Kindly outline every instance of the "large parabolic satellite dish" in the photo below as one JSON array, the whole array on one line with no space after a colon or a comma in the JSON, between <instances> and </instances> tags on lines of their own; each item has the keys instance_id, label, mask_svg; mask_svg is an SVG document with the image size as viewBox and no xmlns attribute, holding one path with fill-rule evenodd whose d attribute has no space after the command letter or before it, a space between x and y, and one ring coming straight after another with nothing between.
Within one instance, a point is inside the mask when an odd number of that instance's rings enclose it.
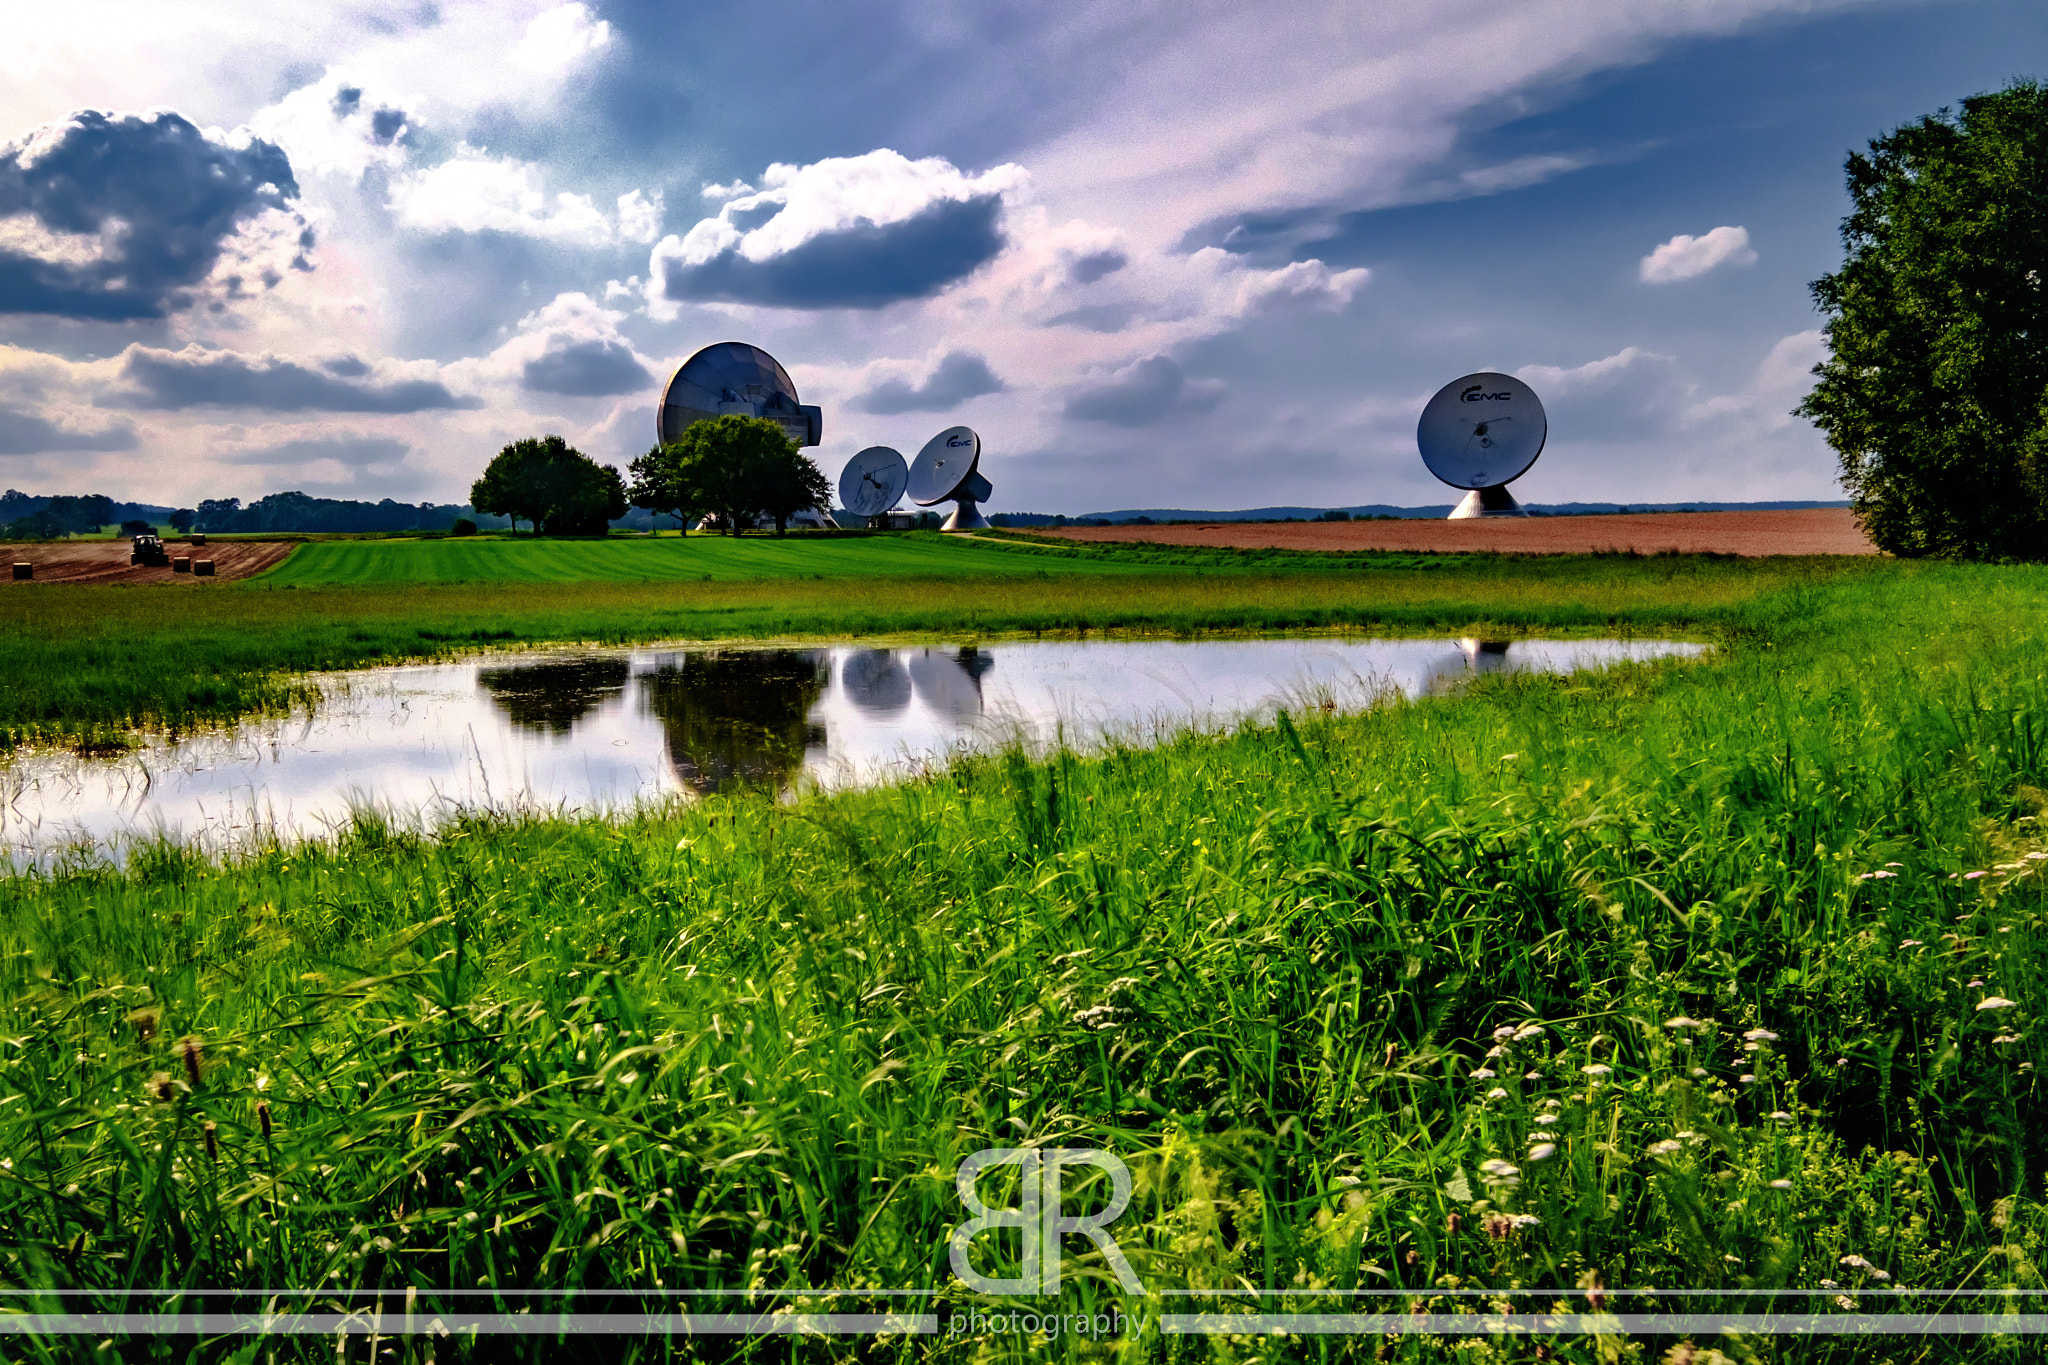
<instances>
[{"instance_id":1,"label":"large parabolic satellite dish","mask_svg":"<svg viewBox=\"0 0 2048 1365\"><path fill-rule=\"evenodd\" d=\"M818 445L821 439L822 416L820 407L800 405L795 386L782 366L767 351L743 342L722 342L701 349L679 368L664 391L658 413L658 439L664 445L676 442L693 422L731 414L765 418L778 423L798 446Z\"/></svg>"},{"instance_id":2,"label":"large parabolic satellite dish","mask_svg":"<svg viewBox=\"0 0 2048 1365\"><path fill-rule=\"evenodd\" d=\"M938 433L925 445L910 470L908 492L912 501L924 507L945 501L956 501L956 509L942 524L941 531L964 531L988 528L989 524L975 505L991 496L992 486L977 470L982 445L978 434L968 426L955 426Z\"/></svg>"},{"instance_id":3,"label":"large parabolic satellite dish","mask_svg":"<svg viewBox=\"0 0 2048 1365\"><path fill-rule=\"evenodd\" d=\"M1526 515L1504 486L1527 471L1541 454L1547 437L1547 418L1539 398L1528 385L1510 375L1481 371L1458 379L1440 389L1425 407L1418 422L1417 441L1424 464L1436 478L1454 487L1471 491L1449 515L1451 519Z\"/></svg>"},{"instance_id":4,"label":"large parabolic satellite dish","mask_svg":"<svg viewBox=\"0 0 2048 1365\"><path fill-rule=\"evenodd\" d=\"M849 513L864 517L878 516L894 508L908 486L909 470L903 456L891 447L873 446L864 449L851 458L843 470L839 484L840 503Z\"/></svg>"}]
</instances>

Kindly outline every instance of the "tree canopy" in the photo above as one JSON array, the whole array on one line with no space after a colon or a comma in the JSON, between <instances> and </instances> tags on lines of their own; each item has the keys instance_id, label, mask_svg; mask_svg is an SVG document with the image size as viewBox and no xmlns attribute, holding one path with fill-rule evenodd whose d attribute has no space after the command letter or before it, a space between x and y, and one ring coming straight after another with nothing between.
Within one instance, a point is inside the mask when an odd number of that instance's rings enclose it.
<instances>
[{"instance_id":1,"label":"tree canopy","mask_svg":"<svg viewBox=\"0 0 2048 1365\"><path fill-rule=\"evenodd\" d=\"M1813 284L1832 356L1815 370L1820 380L1798 410L1823 429L1837 453L1858 518L1879 548L1903 556L2048 559L2048 87L2019 80L2001 91L1965 99L1958 115L1944 109L1874 140L1846 162L1852 211L1842 224L1845 264Z\"/></svg>"},{"instance_id":2,"label":"tree canopy","mask_svg":"<svg viewBox=\"0 0 2048 1365\"><path fill-rule=\"evenodd\" d=\"M633 462L635 505L683 517L716 513L733 535L760 516L773 517L779 535L786 532L789 517L808 508L824 506L829 498L830 482L773 421L748 416L727 415L691 424L674 444L654 449Z\"/></svg>"},{"instance_id":3,"label":"tree canopy","mask_svg":"<svg viewBox=\"0 0 2048 1365\"><path fill-rule=\"evenodd\" d=\"M524 438L503 448L472 486L470 503L478 511L530 522L537 534L562 535L604 534L608 522L626 514L626 489L616 469L598 464L559 437L551 434L540 438Z\"/></svg>"}]
</instances>

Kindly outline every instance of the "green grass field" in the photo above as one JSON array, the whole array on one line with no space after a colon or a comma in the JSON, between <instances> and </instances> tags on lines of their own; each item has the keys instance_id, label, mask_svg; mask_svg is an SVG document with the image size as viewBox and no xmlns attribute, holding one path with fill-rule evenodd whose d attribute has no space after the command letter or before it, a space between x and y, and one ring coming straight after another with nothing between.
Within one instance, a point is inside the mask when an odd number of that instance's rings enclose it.
<instances>
[{"instance_id":1,"label":"green grass field","mask_svg":"<svg viewBox=\"0 0 2048 1365\"><path fill-rule=\"evenodd\" d=\"M386 542L328 542L303 545L262 578L274 586L398 585L489 582L552 583L729 581L770 578L977 575L1047 572L1095 574L1143 572L1143 566L1108 556L1067 553L1020 544L926 534L866 538L672 537L551 541L498 537Z\"/></svg>"},{"instance_id":2,"label":"green grass field","mask_svg":"<svg viewBox=\"0 0 2048 1365\"><path fill-rule=\"evenodd\" d=\"M1361 576L1374 595L1331 599L1346 577L1255 575L1241 582L1329 610L1582 625L1653 620L1719 639L1714 657L1569 678L1495 677L1466 695L1081 757L981 756L921 783L790 803L744 794L608 822L474 819L427 841L365 821L336 845L270 849L224 864L160 845L130 865L0 880L0 1269L10 1287L75 1288L96 1308L127 1287L380 1288L386 1312L583 1307L680 1312L887 1311L875 1288L929 1288L937 1338L436 1338L435 1359L1028 1359L1610 1361L1970 1361L2038 1358L2028 1338L1621 1334L1493 1338L1455 1317L1423 1335L1161 1337L1157 1314L1251 1307L1217 1290L1288 1290L1274 1312L1580 1311L1597 1285L1610 1312L2011 1311L2006 1290L2046 1291L2048 904L2048 571L1875 562L1846 567L1600 560ZM1091 1243L1070 1238L1060 1300L978 1298L948 1270L954 1170L973 1151L1023 1145L1106 1148L1134 1170L1133 1204L1112 1229L1147 1290L1121 1299ZM1115 1303L1152 1330L1121 1344L998 1334L972 1311L1095 1312ZM1136 576L1115 586L1178 612L1223 611L1219 582ZM335 1339L271 1337L239 1359L334 1359ZM21 1357L94 1360L95 1339L21 1336ZM207 597L248 614L323 597L250 588ZM1012 1274L1019 1243L987 1237L976 1261ZM175 1359L225 1359L241 1341L179 1342ZM1072 1170L1068 1208L1102 1198L1101 1180ZM555 1297L452 1300L460 1289L547 1290Z\"/></svg>"}]
</instances>

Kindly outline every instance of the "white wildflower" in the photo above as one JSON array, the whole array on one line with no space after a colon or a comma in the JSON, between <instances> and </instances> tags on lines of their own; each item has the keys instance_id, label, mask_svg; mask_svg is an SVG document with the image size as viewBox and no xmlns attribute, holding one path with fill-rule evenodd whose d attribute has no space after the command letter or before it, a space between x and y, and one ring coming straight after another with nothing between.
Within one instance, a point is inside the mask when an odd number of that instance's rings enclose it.
<instances>
[{"instance_id":1,"label":"white wildflower","mask_svg":"<svg viewBox=\"0 0 2048 1365\"><path fill-rule=\"evenodd\" d=\"M1471 1073L1472 1079L1478 1080L1491 1079L1495 1078L1497 1073L1489 1068L1480 1068Z\"/></svg>"},{"instance_id":2,"label":"white wildflower","mask_svg":"<svg viewBox=\"0 0 2048 1365\"><path fill-rule=\"evenodd\" d=\"M1504 1088L1498 1087L1494 1087L1487 1092L1486 1099L1490 1101L1500 1099L1506 1097L1509 1092Z\"/></svg>"},{"instance_id":3,"label":"white wildflower","mask_svg":"<svg viewBox=\"0 0 2048 1365\"><path fill-rule=\"evenodd\" d=\"M1782 1190L1788 1190L1792 1188L1792 1182L1788 1179L1776 1179L1768 1182L1770 1188Z\"/></svg>"},{"instance_id":4,"label":"white wildflower","mask_svg":"<svg viewBox=\"0 0 2048 1365\"><path fill-rule=\"evenodd\" d=\"M1537 1142L1530 1148L1527 1159L1532 1162L1540 1162L1548 1159L1556 1153L1557 1146L1554 1142Z\"/></svg>"},{"instance_id":5,"label":"white wildflower","mask_svg":"<svg viewBox=\"0 0 2048 1365\"><path fill-rule=\"evenodd\" d=\"M2016 1001L1997 995L1985 997L1975 1008L1979 1011L1997 1009L2006 1009L2016 1007Z\"/></svg>"},{"instance_id":6,"label":"white wildflower","mask_svg":"<svg viewBox=\"0 0 2048 1365\"><path fill-rule=\"evenodd\" d=\"M1743 1036L1745 1040L1752 1042L1770 1042L1779 1040L1780 1035L1767 1029L1757 1028L1746 1031Z\"/></svg>"},{"instance_id":7,"label":"white wildflower","mask_svg":"<svg viewBox=\"0 0 2048 1365\"><path fill-rule=\"evenodd\" d=\"M1701 1027L1700 1022L1687 1016L1681 1015L1665 1021L1665 1027L1672 1029L1693 1029Z\"/></svg>"},{"instance_id":8,"label":"white wildflower","mask_svg":"<svg viewBox=\"0 0 2048 1365\"><path fill-rule=\"evenodd\" d=\"M1612 1068L1606 1064L1598 1063L1591 1063L1580 1068L1582 1074L1596 1077L1611 1074Z\"/></svg>"},{"instance_id":9,"label":"white wildflower","mask_svg":"<svg viewBox=\"0 0 2048 1365\"><path fill-rule=\"evenodd\" d=\"M1666 1139L1652 1144L1647 1150L1648 1155L1658 1157L1672 1155L1682 1150L1683 1144L1676 1140Z\"/></svg>"}]
</instances>

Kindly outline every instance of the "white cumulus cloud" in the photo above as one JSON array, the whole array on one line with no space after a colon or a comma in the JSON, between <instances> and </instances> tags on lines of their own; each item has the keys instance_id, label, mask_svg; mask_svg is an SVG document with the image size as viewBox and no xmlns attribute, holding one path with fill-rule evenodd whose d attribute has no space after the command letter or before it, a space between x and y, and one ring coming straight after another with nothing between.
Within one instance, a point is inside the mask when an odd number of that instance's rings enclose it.
<instances>
[{"instance_id":1,"label":"white cumulus cloud","mask_svg":"<svg viewBox=\"0 0 2048 1365\"><path fill-rule=\"evenodd\" d=\"M576 246L601 247L619 240L648 242L659 229L661 209L659 194L650 199L636 190L618 198L616 220L599 208L590 196L565 191L548 194L541 168L535 163L489 155L484 149L462 145L456 156L435 166L397 177L392 184L391 206L403 226L430 232L501 232Z\"/></svg>"},{"instance_id":2,"label":"white cumulus cloud","mask_svg":"<svg viewBox=\"0 0 2048 1365\"><path fill-rule=\"evenodd\" d=\"M528 25L522 39L510 56L511 63L521 68L550 75L559 74L609 46L613 40L612 28L607 21L596 19L585 4L572 2L559 5L536 16Z\"/></svg>"},{"instance_id":3,"label":"white cumulus cloud","mask_svg":"<svg viewBox=\"0 0 2048 1365\"><path fill-rule=\"evenodd\" d=\"M1745 227L1722 225L1698 237L1681 233L1660 245L1641 260L1639 270L1641 281L1652 284L1667 284L1694 278L1723 265L1750 265L1759 258L1749 244L1749 234Z\"/></svg>"}]
</instances>

